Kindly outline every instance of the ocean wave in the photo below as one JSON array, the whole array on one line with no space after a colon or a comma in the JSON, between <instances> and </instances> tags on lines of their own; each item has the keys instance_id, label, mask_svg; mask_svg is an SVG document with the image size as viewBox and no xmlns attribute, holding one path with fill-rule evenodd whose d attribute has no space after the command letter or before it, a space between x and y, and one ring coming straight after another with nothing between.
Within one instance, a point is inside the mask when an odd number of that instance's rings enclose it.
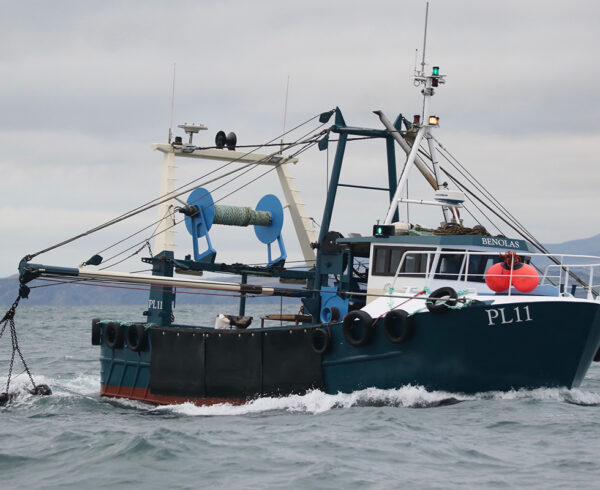
<instances>
[{"instance_id":1,"label":"ocean wave","mask_svg":"<svg viewBox=\"0 0 600 490\"><path fill-rule=\"evenodd\" d=\"M427 390L421 386L408 385L400 388L386 390L370 388L350 393L327 394L316 389L304 395L292 395L284 397L264 397L255 399L241 405L223 403L206 406L197 406L190 402L181 404L159 406L151 410L158 413L165 412L190 416L234 416L274 412L282 412L317 414L336 409L345 409L355 407L431 408L452 405L467 401L503 400L509 401L518 400L554 401L583 406L600 406L600 394L579 389L552 388L524 389L501 392L485 392L472 395Z\"/></svg>"},{"instance_id":2,"label":"ocean wave","mask_svg":"<svg viewBox=\"0 0 600 490\"><path fill-rule=\"evenodd\" d=\"M318 390L314 390L302 395L292 395L284 397L263 397L255 399L241 405L235 405L224 403L207 406L197 406L191 403L156 407L155 411L162 412L166 411L189 416L216 416L241 415L279 411L316 414L343 408L375 406L388 406L414 408L433 407L457 403L467 398L463 396L450 394L445 392L431 392L420 386L408 385L397 389L385 390L370 388L348 394L343 393L333 394L327 394Z\"/></svg>"}]
</instances>

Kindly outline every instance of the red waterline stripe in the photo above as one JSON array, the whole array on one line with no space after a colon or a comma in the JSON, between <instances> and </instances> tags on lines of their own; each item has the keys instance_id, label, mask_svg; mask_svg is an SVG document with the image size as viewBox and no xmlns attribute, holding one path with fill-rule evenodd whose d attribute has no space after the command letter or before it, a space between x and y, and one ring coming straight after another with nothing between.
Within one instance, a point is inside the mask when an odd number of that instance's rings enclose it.
<instances>
[{"instance_id":1,"label":"red waterline stripe","mask_svg":"<svg viewBox=\"0 0 600 490\"><path fill-rule=\"evenodd\" d=\"M226 403L234 405L243 405L247 400L243 398L225 398L203 397L177 396L167 395L163 395L151 393L149 388L142 388L115 386L111 386L101 385L101 395L103 396L136 400L159 405L166 405L188 403L192 403L198 406L203 406Z\"/></svg>"}]
</instances>

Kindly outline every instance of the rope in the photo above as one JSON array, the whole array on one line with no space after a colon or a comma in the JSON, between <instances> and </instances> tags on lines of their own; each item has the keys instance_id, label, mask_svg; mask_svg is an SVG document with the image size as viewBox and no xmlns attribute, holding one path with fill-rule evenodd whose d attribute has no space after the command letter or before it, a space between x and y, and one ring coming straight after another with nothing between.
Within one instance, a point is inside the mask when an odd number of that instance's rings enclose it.
<instances>
[{"instance_id":1,"label":"rope","mask_svg":"<svg viewBox=\"0 0 600 490\"><path fill-rule=\"evenodd\" d=\"M425 288L417 293L413 296L393 307L391 307L389 311L391 311L397 308L418 297L423 294L429 294L429 290L426 286ZM389 312L385 312L374 319L371 326L373 326L384 316ZM391 300L393 291L394 293L394 289L391 285L388 289L388 293L390 298L390 306L391 306Z\"/></svg>"},{"instance_id":2,"label":"rope","mask_svg":"<svg viewBox=\"0 0 600 490\"><path fill-rule=\"evenodd\" d=\"M433 235L470 235L491 236L484 227L480 225L470 228L457 223L445 223L433 231Z\"/></svg>"}]
</instances>

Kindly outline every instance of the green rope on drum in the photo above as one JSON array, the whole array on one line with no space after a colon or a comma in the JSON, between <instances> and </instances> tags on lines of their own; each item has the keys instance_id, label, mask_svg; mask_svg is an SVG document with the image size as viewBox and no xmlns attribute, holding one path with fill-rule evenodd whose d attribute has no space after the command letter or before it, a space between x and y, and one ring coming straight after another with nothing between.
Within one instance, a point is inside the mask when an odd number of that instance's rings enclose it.
<instances>
[{"instance_id":1,"label":"green rope on drum","mask_svg":"<svg viewBox=\"0 0 600 490\"><path fill-rule=\"evenodd\" d=\"M251 225L268 226L271 222L271 216L269 212L265 211L256 211L249 207L232 206L224 205L214 205L215 214L214 219L214 224L233 226L246 227Z\"/></svg>"}]
</instances>

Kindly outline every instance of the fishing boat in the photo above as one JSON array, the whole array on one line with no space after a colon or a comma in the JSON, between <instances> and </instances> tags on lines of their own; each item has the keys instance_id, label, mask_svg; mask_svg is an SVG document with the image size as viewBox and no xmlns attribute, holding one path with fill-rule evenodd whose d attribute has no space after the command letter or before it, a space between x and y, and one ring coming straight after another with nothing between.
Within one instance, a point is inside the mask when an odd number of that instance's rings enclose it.
<instances>
[{"instance_id":1,"label":"fishing boat","mask_svg":"<svg viewBox=\"0 0 600 490\"><path fill-rule=\"evenodd\" d=\"M380 128L348 126L340 108L329 109L306 122L319 125L291 142L269 145L242 152L233 133L217 132L214 146L201 146L193 141L207 127L191 123L180 126L184 134L152 148L163 155L160 197L115 219L47 249L25 256L19 265L21 298L27 298L32 280L142 285L149 288L148 306L142 319L93 318L90 339L100 349L101 395L161 404L191 402L196 404L239 403L261 396L282 396L320 390L327 393L350 392L371 387L391 389L410 384L433 390L467 393L526 388L579 386L593 360L600 361L600 302L594 281L600 266L600 257L551 254L436 140L440 119L430 112L431 99L446 79L437 66L427 71L424 52L420 70L415 68L414 82L423 96L423 112L410 120L400 115L393 122L381 111L374 111ZM158 209L153 249L142 261L152 267L152 274L117 272L97 253L78 267L55 266L34 262L37 255L153 208ZM315 145L322 151L335 144L335 154L319 231L314 228L292 177L292 166L299 162L298 154ZM387 209L372 209L369 232L340 234L331 223L338 190L342 186L383 191L390 197ZM366 138L386 143L380 160L387 170L387 180L380 188L341 182L347 143ZM253 227L255 236L268 250L265 265L219 262L210 236L217 226ZM277 172L282 193L264 195L255 207L227 206L214 197L214 188L247 172ZM177 323L176 297L188 291L226 292L239 298L238 310L198 320L199 326ZM246 316L246 302L259 295L297 299L298 314L273 313L258 321ZM221 161L221 167L184 186L174 188L175 158ZM399 219L405 206L438 208L441 224L428 229ZM296 232L305 267L286 267L287 253L281 230L288 215ZM431 195L419 199L406 197L408 178L415 168L431 187ZM474 206L509 229L514 236L492 235L469 211ZM191 242L188 255L175 257L173 230L178 222L186 226ZM217 281L201 277L205 273L228 274L238 280ZM395 153L399 147L403 156L400 167ZM240 248L246 248L247 234L240 238ZM472 216L472 228L464 224Z\"/></svg>"}]
</instances>

